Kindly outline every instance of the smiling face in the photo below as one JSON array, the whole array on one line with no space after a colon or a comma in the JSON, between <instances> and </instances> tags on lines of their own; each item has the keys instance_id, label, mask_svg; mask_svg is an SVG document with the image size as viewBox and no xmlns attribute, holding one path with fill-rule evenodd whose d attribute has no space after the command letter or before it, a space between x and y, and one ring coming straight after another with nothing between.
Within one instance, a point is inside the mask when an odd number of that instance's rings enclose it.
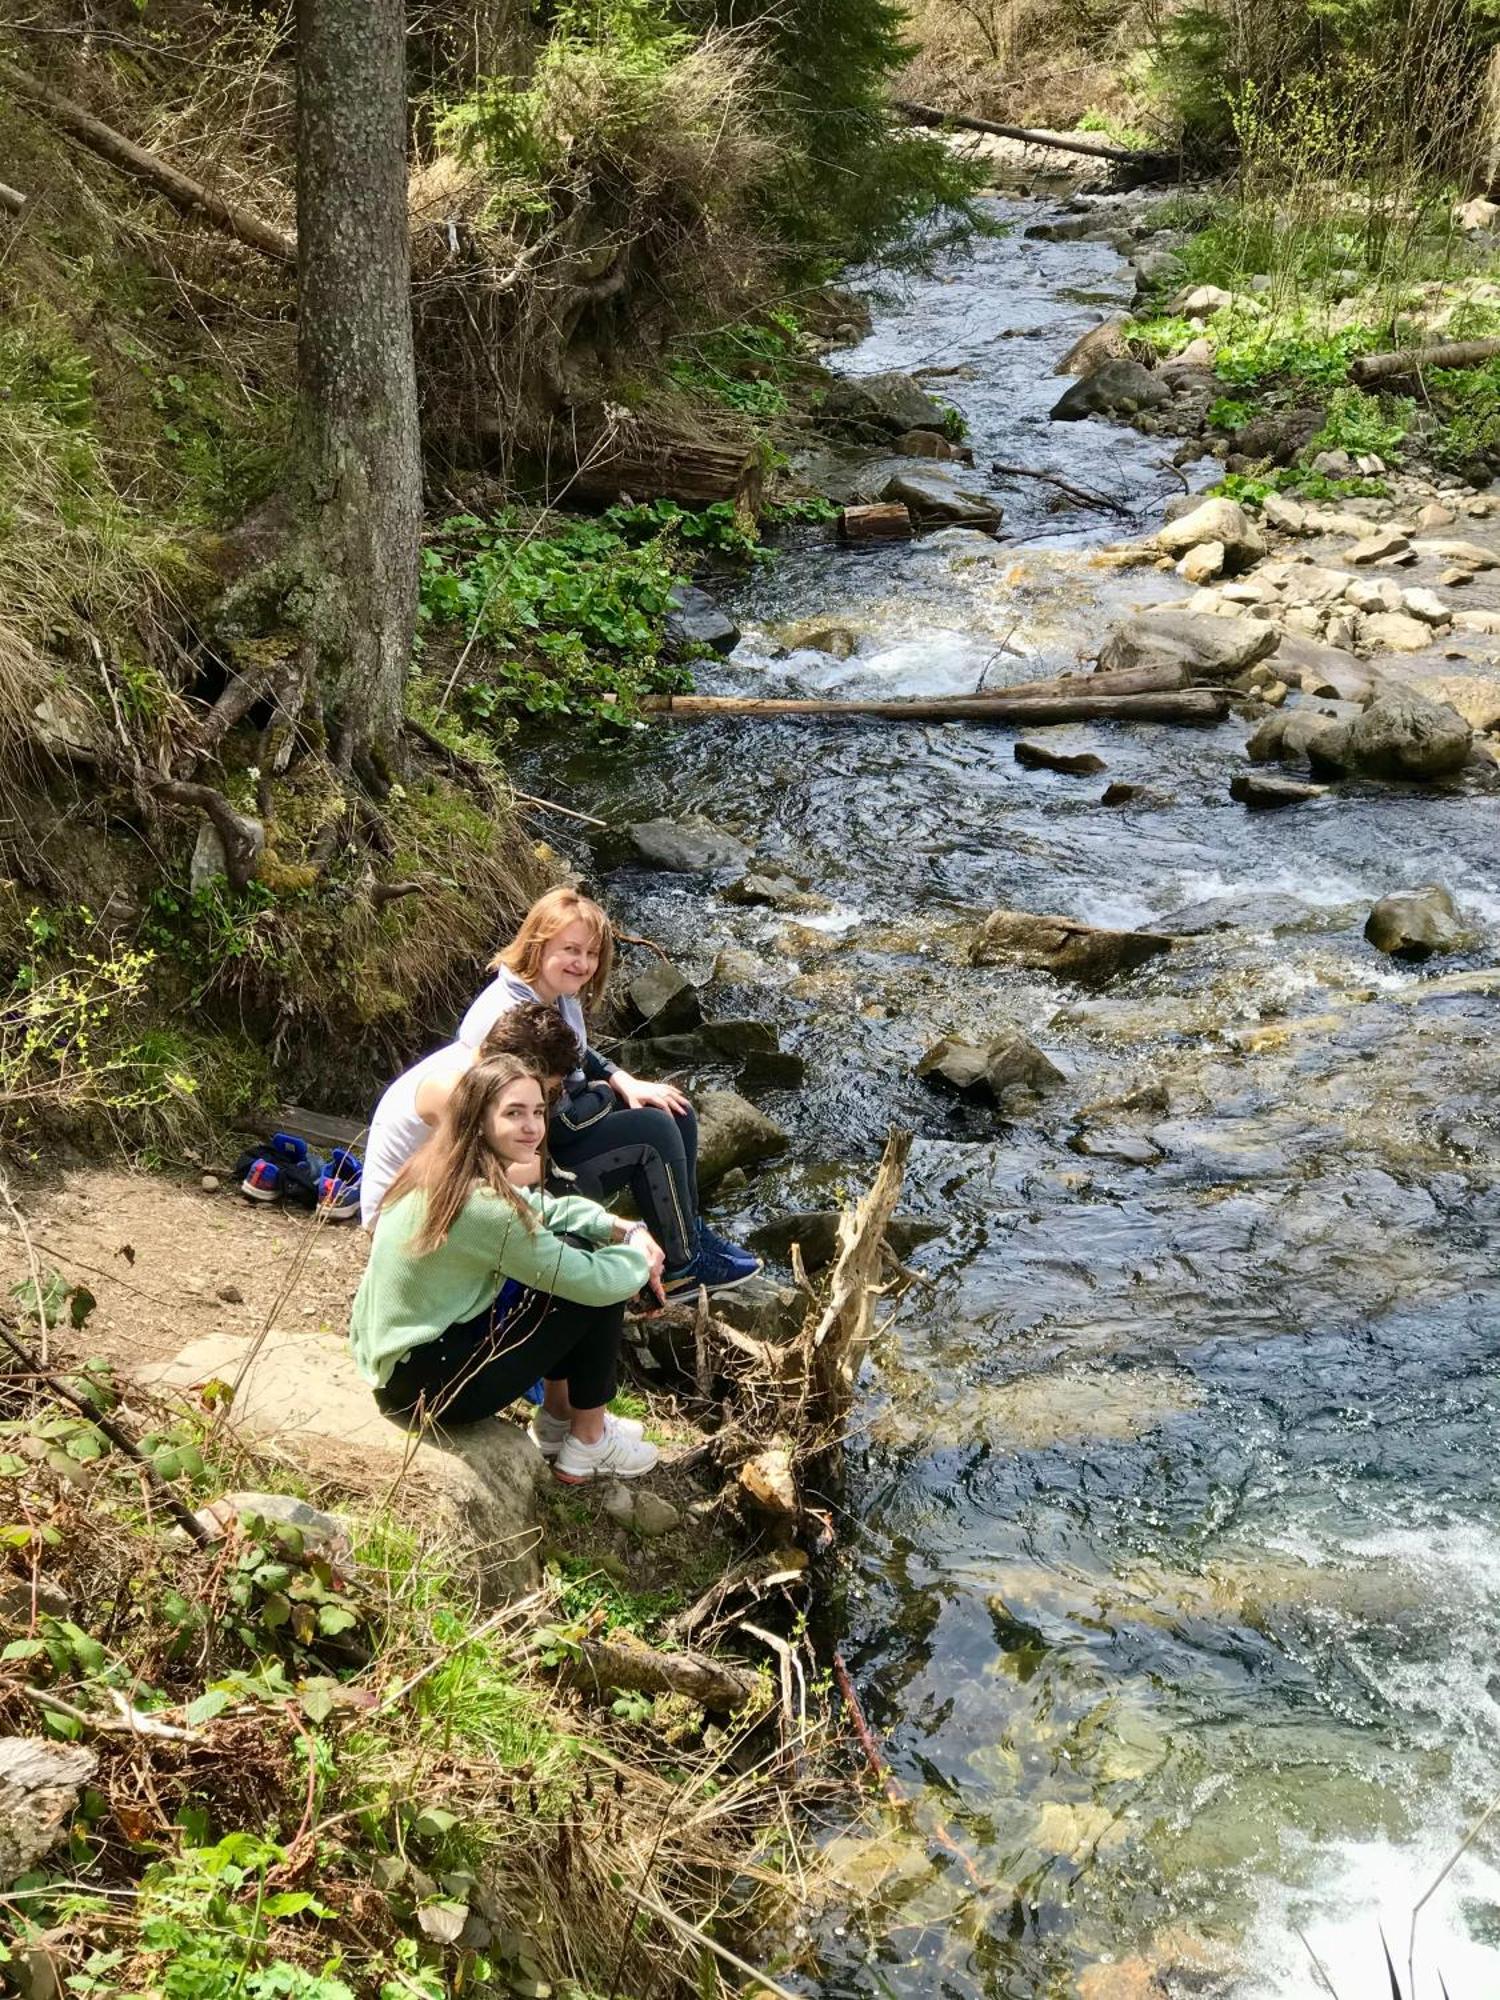
<instances>
[{"instance_id":1,"label":"smiling face","mask_svg":"<svg viewBox=\"0 0 1500 2000\"><path fill-rule=\"evenodd\" d=\"M546 1112L542 1085L536 1078L519 1078L503 1087L490 1108L487 1124L489 1141L495 1153L506 1166L529 1164L536 1159L546 1131Z\"/></svg>"},{"instance_id":2,"label":"smiling face","mask_svg":"<svg viewBox=\"0 0 1500 2000\"><path fill-rule=\"evenodd\" d=\"M581 919L575 919L552 936L541 948L540 966L532 982L533 990L545 1001L551 1003L563 996L575 997L583 991L593 977L599 962L598 938L592 926Z\"/></svg>"}]
</instances>

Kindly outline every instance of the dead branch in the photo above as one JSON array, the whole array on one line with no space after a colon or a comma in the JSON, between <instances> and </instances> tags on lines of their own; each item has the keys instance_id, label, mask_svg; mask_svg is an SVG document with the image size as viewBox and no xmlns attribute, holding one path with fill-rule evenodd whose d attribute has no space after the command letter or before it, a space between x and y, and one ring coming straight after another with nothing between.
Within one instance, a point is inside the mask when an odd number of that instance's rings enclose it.
<instances>
[{"instance_id":1,"label":"dead branch","mask_svg":"<svg viewBox=\"0 0 1500 2000\"><path fill-rule=\"evenodd\" d=\"M27 198L23 193L0 182L0 207L14 214L20 214L26 206Z\"/></svg>"},{"instance_id":2,"label":"dead branch","mask_svg":"<svg viewBox=\"0 0 1500 2000\"><path fill-rule=\"evenodd\" d=\"M839 1250L828 1289L827 1304L808 1336L812 1412L817 1423L840 1427L853 1399L855 1381L871 1336L872 1299L877 1287L884 1235L899 1198L912 1139L910 1131L892 1129L871 1189L855 1209L839 1218Z\"/></svg>"},{"instance_id":3,"label":"dead branch","mask_svg":"<svg viewBox=\"0 0 1500 2000\"><path fill-rule=\"evenodd\" d=\"M606 1640L589 1638L580 1642L580 1658L570 1667L570 1679L583 1686L632 1690L652 1694L680 1694L708 1709L730 1711L745 1705L760 1693L758 1676L697 1653L664 1654L622 1638Z\"/></svg>"},{"instance_id":4,"label":"dead branch","mask_svg":"<svg viewBox=\"0 0 1500 2000\"><path fill-rule=\"evenodd\" d=\"M1173 693L1118 695L1082 693L1045 697L1027 696L1013 698L1003 691L992 695L886 701L812 698L764 699L746 697L664 696L649 698L642 708L664 719L679 721L706 720L724 716L813 717L832 719L881 719L891 721L975 722L1001 726L1111 721L1210 724L1223 719L1231 698L1222 690L1191 689Z\"/></svg>"},{"instance_id":5,"label":"dead branch","mask_svg":"<svg viewBox=\"0 0 1500 2000\"><path fill-rule=\"evenodd\" d=\"M61 96L14 63L0 59L0 81L47 115L47 120L116 168L148 183L183 213L201 217L275 261L292 264L296 263L296 241L261 218L218 195L111 128L72 101Z\"/></svg>"},{"instance_id":6,"label":"dead branch","mask_svg":"<svg viewBox=\"0 0 1500 2000\"><path fill-rule=\"evenodd\" d=\"M991 466L992 473L1013 477L1037 480L1051 485L1081 505L1104 511L1109 511L1128 519L1135 519L1134 512L1127 504L1107 495L1096 493L1078 486L1050 472L995 460Z\"/></svg>"},{"instance_id":7,"label":"dead branch","mask_svg":"<svg viewBox=\"0 0 1500 2000\"><path fill-rule=\"evenodd\" d=\"M214 826L224 847L228 880L234 889L243 889L252 880L264 841L264 830L260 822L241 815L218 790L208 785L180 780L147 777L144 781L149 791L169 802L200 810Z\"/></svg>"},{"instance_id":8,"label":"dead branch","mask_svg":"<svg viewBox=\"0 0 1500 2000\"><path fill-rule=\"evenodd\" d=\"M1416 375L1426 370L1462 370L1478 366L1500 356L1500 338L1487 338L1402 349L1357 357L1350 363L1350 375L1356 383L1363 384Z\"/></svg>"},{"instance_id":9,"label":"dead branch","mask_svg":"<svg viewBox=\"0 0 1500 2000\"><path fill-rule=\"evenodd\" d=\"M913 123L936 129L954 128L1007 138L1050 149L1099 158L1149 174L1173 168L1176 163L1172 156L1163 153L1124 148L1101 141L1013 126L967 114L946 112L902 99L891 99L891 109Z\"/></svg>"}]
</instances>

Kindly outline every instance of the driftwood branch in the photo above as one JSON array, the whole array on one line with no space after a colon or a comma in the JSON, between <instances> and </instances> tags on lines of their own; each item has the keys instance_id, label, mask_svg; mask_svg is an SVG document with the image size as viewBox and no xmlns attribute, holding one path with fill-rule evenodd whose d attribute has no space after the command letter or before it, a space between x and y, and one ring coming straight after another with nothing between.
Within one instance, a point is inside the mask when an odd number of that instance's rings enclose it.
<instances>
[{"instance_id":1,"label":"driftwood branch","mask_svg":"<svg viewBox=\"0 0 1500 2000\"><path fill-rule=\"evenodd\" d=\"M255 214L234 204L122 135L67 98L62 97L18 65L0 59L0 82L47 116L48 121L119 170L146 182L182 212L199 216L272 259L284 263L296 263L296 240Z\"/></svg>"},{"instance_id":2,"label":"driftwood branch","mask_svg":"<svg viewBox=\"0 0 1500 2000\"><path fill-rule=\"evenodd\" d=\"M745 1705L759 1693L760 1683L757 1675L697 1653L662 1653L618 1640L584 1639L580 1646L580 1658L570 1667L571 1678L579 1685L638 1691L655 1695L666 1693L682 1695L709 1709L730 1711Z\"/></svg>"},{"instance_id":3,"label":"driftwood branch","mask_svg":"<svg viewBox=\"0 0 1500 2000\"><path fill-rule=\"evenodd\" d=\"M742 697L669 696L655 698L642 705L648 711L670 720L706 720L725 716L766 717L876 718L893 721L969 721L1001 726L1113 721L1206 724L1222 720L1231 698L1221 690L1191 689L1178 692L1113 695L1086 693L1015 697L1008 694L899 700L761 699Z\"/></svg>"},{"instance_id":4,"label":"driftwood branch","mask_svg":"<svg viewBox=\"0 0 1500 2000\"><path fill-rule=\"evenodd\" d=\"M1147 173L1165 169L1175 164L1173 157L1163 153L1119 147L1103 141L1018 127L966 114L947 112L903 99L892 99L890 108L913 123L939 129L954 128L1007 138L1050 149L1103 159Z\"/></svg>"},{"instance_id":5,"label":"driftwood branch","mask_svg":"<svg viewBox=\"0 0 1500 2000\"><path fill-rule=\"evenodd\" d=\"M1412 376L1427 370L1462 370L1478 366L1500 356L1500 338L1484 338L1400 349L1384 353L1356 357L1350 364L1351 378L1360 384Z\"/></svg>"},{"instance_id":6,"label":"driftwood branch","mask_svg":"<svg viewBox=\"0 0 1500 2000\"><path fill-rule=\"evenodd\" d=\"M853 1399L855 1381L871 1336L873 1295L877 1287L885 1232L899 1199L913 1134L893 1128L871 1189L856 1208L841 1215L838 1232L839 1249L828 1288L827 1303L808 1338L812 1411L817 1422L841 1424Z\"/></svg>"},{"instance_id":7,"label":"driftwood branch","mask_svg":"<svg viewBox=\"0 0 1500 2000\"><path fill-rule=\"evenodd\" d=\"M1128 519L1135 519L1134 510L1118 499L1082 488L1055 474L1042 470L1001 461L993 461L991 467L992 473L1006 477L1025 478L1049 484L1083 506L1114 513Z\"/></svg>"}]
</instances>

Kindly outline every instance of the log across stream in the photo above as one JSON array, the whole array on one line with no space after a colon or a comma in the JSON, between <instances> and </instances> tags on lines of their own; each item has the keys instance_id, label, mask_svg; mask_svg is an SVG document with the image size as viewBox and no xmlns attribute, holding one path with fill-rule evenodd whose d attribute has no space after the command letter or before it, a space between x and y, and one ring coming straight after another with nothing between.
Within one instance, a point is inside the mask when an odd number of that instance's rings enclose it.
<instances>
[{"instance_id":1,"label":"log across stream","mask_svg":"<svg viewBox=\"0 0 1500 2000\"><path fill-rule=\"evenodd\" d=\"M1021 687L1076 676L1137 602L1182 594L1176 577L1100 565L1095 546L1121 529L1038 480L1007 489L1004 541L956 530L889 545L793 547L733 603L746 637L731 660L700 668L696 709L539 760L532 789L611 821L705 817L736 835L759 873L798 885L793 909L734 901L735 879L620 868L603 885L624 929L657 941L701 986L708 1014L764 1019L808 1066L804 1087L759 1093L793 1141L785 1156L711 1199L711 1219L736 1238L788 1210L830 1210L867 1185L892 1124L915 1132L901 1204L940 1231L909 1258L921 1274L857 1382L839 1534L845 1586L841 1657L910 1822L880 1814L823 1830L848 1906L816 1932L824 1994L905 2000L1197 1990L1231 2000L1296 2000L1319 1993L1304 1937L1349 1998L1387 1991L1380 1925L1404 1964L1408 1913L1489 1798L1500 1742L1500 1482L1492 1432L1500 1363L1494 1272L1500 1045L1492 990L1433 976L1485 969L1500 946L1500 811L1491 793L1347 786L1286 813L1251 814L1229 797L1248 730L1231 712L1187 730L1116 714L1048 726L1071 771L1017 763L1014 732L1041 733ZM871 336L840 364L859 372L934 367L968 420L977 464L1028 464L1135 509L1144 534L1180 484L1160 440L1102 424L1048 425L1057 358L1133 289L1129 270L1107 245L1026 239L1045 204L1001 200L1008 235L944 254L930 276L886 283ZM1182 935L1182 945L1095 989L969 958L973 935L995 906ZM1500 1867L1482 1836L1423 1911L1416 1948L1422 1992L1494 1990ZM1000 1113L929 1088L914 1069L939 1036L979 1041L1006 1027L1033 1037L1062 1079ZM1378 957L1361 934L1377 897L1434 879L1448 886L1477 940L1472 953L1426 972ZM1109 688L1087 673L1098 700L1173 700L1192 690ZM804 636L839 629L838 657Z\"/></svg>"}]
</instances>

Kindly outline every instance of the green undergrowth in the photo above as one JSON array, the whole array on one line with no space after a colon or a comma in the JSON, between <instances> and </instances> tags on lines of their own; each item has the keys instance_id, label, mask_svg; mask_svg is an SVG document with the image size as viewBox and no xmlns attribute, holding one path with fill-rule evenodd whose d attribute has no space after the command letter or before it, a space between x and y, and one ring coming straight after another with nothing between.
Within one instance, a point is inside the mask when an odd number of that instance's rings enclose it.
<instances>
[{"instance_id":1,"label":"green undergrowth","mask_svg":"<svg viewBox=\"0 0 1500 2000\"><path fill-rule=\"evenodd\" d=\"M96 1758L60 1844L0 1895L0 1972L34 1949L49 1955L64 1993L104 2000L440 2000L451 1994L577 2000L650 1990L670 1997L724 1992L712 1956L640 1914L639 1893L691 1911L710 1938L722 1920L750 1950L779 1901L786 1840L779 1789L736 1730L706 1731L702 1719L636 1697L613 1703L573 1692L568 1674L584 1635L614 1625L641 1632L662 1593L591 1593L580 1575L511 1618L482 1615L442 1548L370 1502L251 1457L226 1427L230 1388L211 1382L188 1411L124 1406L107 1362L70 1366L69 1384L93 1413L123 1424L181 1507L203 1509L226 1491L294 1492L344 1510L333 1518L289 1517L273 1497L239 1505L200 1548L175 1526L161 1493L97 1423L25 1377L0 1373L0 1728L85 1746Z\"/></svg>"}]
</instances>

